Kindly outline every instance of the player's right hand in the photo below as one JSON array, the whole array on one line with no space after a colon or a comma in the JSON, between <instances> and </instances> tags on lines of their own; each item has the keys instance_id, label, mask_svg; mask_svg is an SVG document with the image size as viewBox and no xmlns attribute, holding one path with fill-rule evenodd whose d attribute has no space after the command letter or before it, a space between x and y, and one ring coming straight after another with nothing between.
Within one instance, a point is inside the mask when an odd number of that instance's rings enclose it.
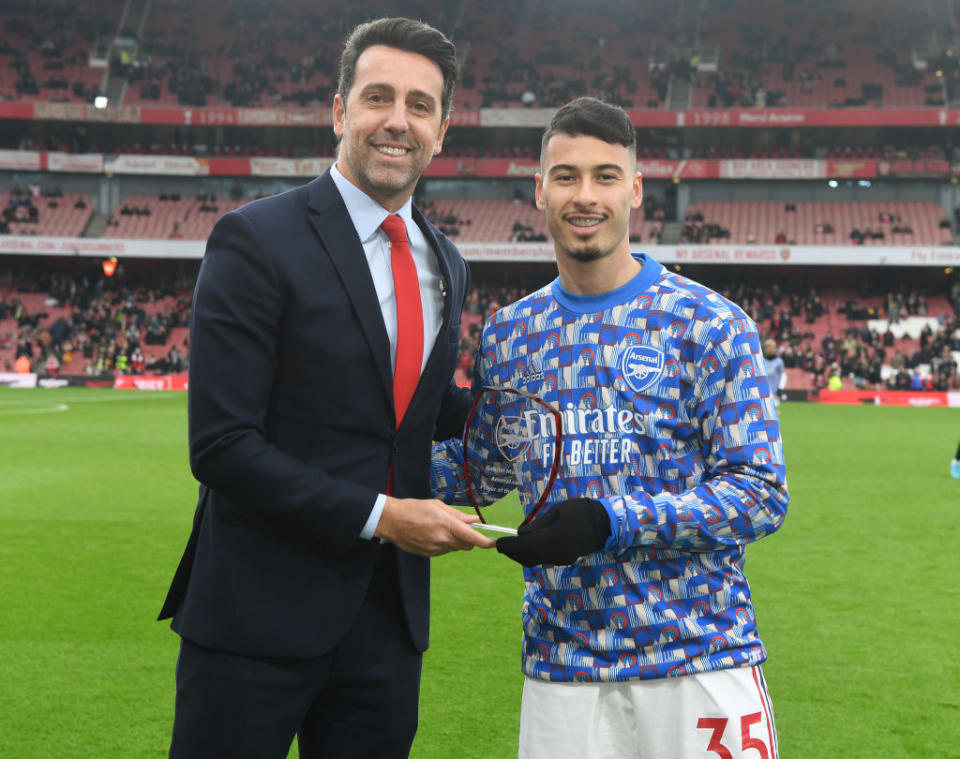
<instances>
[{"instance_id":1,"label":"player's right hand","mask_svg":"<svg viewBox=\"0 0 960 759\"><path fill-rule=\"evenodd\" d=\"M479 520L475 514L468 514L435 499L401 499L388 496L377 528L374 533L376 537L387 540L403 550L420 556L436 556L456 550L470 550L475 547L490 548L495 547L495 541L469 526Z\"/></svg>"},{"instance_id":2,"label":"player's right hand","mask_svg":"<svg viewBox=\"0 0 960 759\"><path fill-rule=\"evenodd\" d=\"M516 537L499 538L496 543L499 552L527 567L543 564L562 565L571 565L581 557L602 549L611 533L611 526L605 507L598 501L587 498L576 498L557 503L546 512L529 523L520 526Z\"/></svg>"}]
</instances>

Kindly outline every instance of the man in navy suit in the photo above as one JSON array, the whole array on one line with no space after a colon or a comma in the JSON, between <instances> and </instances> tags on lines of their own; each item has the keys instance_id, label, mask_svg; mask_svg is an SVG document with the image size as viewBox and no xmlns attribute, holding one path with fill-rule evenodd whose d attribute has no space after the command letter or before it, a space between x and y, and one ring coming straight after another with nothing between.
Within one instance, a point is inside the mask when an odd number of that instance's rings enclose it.
<instances>
[{"instance_id":1,"label":"man in navy suit","mask_svg":"<svg viewBox=\"0 0 960 759\"><path fill-rule=\"evenodd\" d=\"M429 556L494 544L470 526L474 518L429 497L430 442L460 435L471 397L452 382L460 335L460 314L470 281L466 265L452 244L411 205L412 192L426 165L442 147L458 67L453 44L429 25L405 19L382 19L358 26L346 43L333 110L334 130L340 141L336 165L305 187L251 203L220 218L209 238L194 296L189 387L190 460L201 487L192 533L161 614L181 636L171 757L285 757L296 733L301 758L407 757L416 730L421 657L428 644ZM421 351L413 358L405 348L403 366L414 364L409 401L395 400L394 377L398 340L411 341L407 305L418 288L421 321L413 332ZM412 286L395 286L391 264L412 255Z\"/></svg>"}]
</instances>

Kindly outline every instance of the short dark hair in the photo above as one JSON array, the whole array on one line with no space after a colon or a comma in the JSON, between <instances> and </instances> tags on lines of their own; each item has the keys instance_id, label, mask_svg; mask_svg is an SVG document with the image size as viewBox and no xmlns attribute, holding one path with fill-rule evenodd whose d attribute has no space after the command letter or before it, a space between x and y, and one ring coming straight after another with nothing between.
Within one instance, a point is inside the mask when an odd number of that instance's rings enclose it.
<instances>
[{"instance_id":1,"label":"short dark hair","mask_svg":"<svg viewBox=\"0 0 960 759\"><path fill-rule=\"evenodd\" d=\"M618 144L627 147L634 158L636 154L636 133L629 117L623 109L590 97L580 97L564 105L555 113L543 135L541 145L541 164L550 139L557 134L594 137L610 144Z\"/></svg>"},{"instance_id":2,"label":"short dark hair","mask_svg":"<svg viewBox=\"0 0 960 759\"><path fill-rule=\"evenodd\" d=\"M354 82L357 61L363 51L372 46L382 45L422 55L437 64L443 74L442 115L443 120L448 116L451 108L454 86L458 78L460 69L454 45L442 32L423 22L411 19L397 17L378 19L358 25L347 38L341 58L338 91L345 104Z\"/></svg>"}]
</instances>

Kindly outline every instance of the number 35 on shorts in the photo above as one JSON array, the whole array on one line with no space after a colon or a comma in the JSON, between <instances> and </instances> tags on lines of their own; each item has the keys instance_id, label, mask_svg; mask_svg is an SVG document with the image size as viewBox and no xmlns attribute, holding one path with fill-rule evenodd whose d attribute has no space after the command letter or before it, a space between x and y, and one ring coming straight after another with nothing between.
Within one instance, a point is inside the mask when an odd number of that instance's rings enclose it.
<instances>
[{"instance_id":1,"label":"number 35 on shorts","mask_svg":"<svg viewBox=\"0 0 960 759\"><path fill-rule=\"evenodd\" d=\"M776 745L772 732L765 723L762 712L758 711L740 716L739 722L726 718L716 718L702 717L697 720L697 729L704 731L704 745L706 752L722 759L777 759Z\"/></svg>"}]
</instances>

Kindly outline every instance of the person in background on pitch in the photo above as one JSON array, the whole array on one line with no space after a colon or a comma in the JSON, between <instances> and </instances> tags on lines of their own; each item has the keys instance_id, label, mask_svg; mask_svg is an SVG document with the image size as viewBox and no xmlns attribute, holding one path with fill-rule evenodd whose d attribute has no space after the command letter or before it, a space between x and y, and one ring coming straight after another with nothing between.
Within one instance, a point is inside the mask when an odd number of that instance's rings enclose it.
<instances>
[{"instance_id":1,"label":"person in background on pitch","mask_svg":"<svg viewBox=\"0 0 960 759\"><path fill-rule=\"evenodd\" d=\"M161 614L181 636L171 757L285 758L296 734L302 759L407 758L417 725L421 657L428 644L429 556L494 544L469 525L476 519L429 497L430 442L461 433L471 396L453 383L463 303L469 288L469 270L454 246L411 205L414 187L445 136L458 68L455 47L441 32L421 22L393 17L359 25L346 41L333 108L334 132L340 140L336 165L308 185L245 206L220 218L208 241L194 296L189 387L190 462L201 487L192 533Z\"/></svg>"},{"instance_id":2,"label":"person in background on pitch","mask_svg":"<svg viewBox=\"0 0 960 759\"><path fill-rule=\"evenodd\" d=\"M957 450L953 459L950 464L950 473L953 478L960 479L960 443L958 443Z\"/></svg>"},{"instance_id":3,"label":"person in background on pitch","mask_svg":"<svg viewBox=\"0 0 960 759\"><path fill-rule=\"evenodd\" d=\"M778 355L776 341L772 339L767 339L763 344L763 351L765 371L770 393L776 406L779 407L780 397L780 392L785 385L785 365L783 359Z\"/></svg>"},{"instance_id":4,"label":"person in background on pitch","mask_svg":"<svg viewBox=\"0 0 960 759\"><path fill-rule=\"evenodd\" d=\"M766 655L743 566L747 544L777 531L789 504L782 447L773 391L766 381L757 327L739 307L708 288L669 271L647 255L631 253L628 240L629 215L642 203L641 175L636 170L635 130L624 110L583 97L559 109L543 137L535 200L546 216L557 259L559 279L496 313L486 322L479 347L475 383L505 385L531 392L563 411L565 422L560 471L544 512L512 537L499 538L496 549L524 566L523 653L524 684L518 755L524 759L551 759L558 756L678 759L718 755L740 759L778 756L773 714L761 668ZM434 494L449 502L465 503L461 447L451 440L435 446L432 473ZM514 467L525 509L538 500L544 484L530 475L545 468L520 457ZM533 421L531 435L551 426Z\"/></svg>"}]
</instances>

